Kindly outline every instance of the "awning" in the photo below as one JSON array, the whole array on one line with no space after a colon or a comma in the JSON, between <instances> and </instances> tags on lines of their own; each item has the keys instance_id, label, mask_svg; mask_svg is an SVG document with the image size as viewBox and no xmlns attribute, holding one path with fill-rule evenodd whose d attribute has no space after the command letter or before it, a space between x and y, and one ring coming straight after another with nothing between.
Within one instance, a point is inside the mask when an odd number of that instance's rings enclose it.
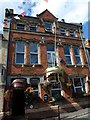
<instances>
[{"instance_id":1,"label":"awning","mask_svg":"<svg viewBox=\"0 0 90 120\"><path fill-rule=\"evenodd\" d=\"M55 66L51 67L48 67L46 70L46 75L47 77L52 74L55 73L63 75L63 68L60 66Z\"/></svg>"}]
</instances>

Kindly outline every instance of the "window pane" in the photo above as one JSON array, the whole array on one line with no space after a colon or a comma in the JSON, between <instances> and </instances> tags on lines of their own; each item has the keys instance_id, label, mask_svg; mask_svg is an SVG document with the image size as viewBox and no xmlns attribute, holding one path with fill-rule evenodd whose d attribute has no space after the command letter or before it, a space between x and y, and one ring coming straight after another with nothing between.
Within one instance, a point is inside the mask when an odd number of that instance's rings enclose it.
<instances>
[{"instance_id":1,"label":"window pane","mask_svg":"<svg viewBox=\"0 0 90 120\"><path fill-rule=\"evenodd\" d=\"M70 55L70 50L68 46L64 46L64 54L66 55Z\"/></svg>"},{"instance_id":2,"label":"window pane","mask_svg":"<svg viewBox=\"0 0 90 120\"><path fill-rule=\"evenodd\" d=\"M54 63L56 59L55 53L52 53L52 62Z\"/></svg>"},{"instance_id":3,"label":"window pane","mask_svg":"<svg viewBox=\"0 0 90 120\"><path fill-rule=\"evenodd\" d=\"M38 64L38 55L36 54L30 54L30 63L32 64L36 64L34 63Z\"/></svg>"},{"instance_id":4,"label":"window pane","mask_svg":"<svg viewBox=\"0 0 90 120\"><path fill-rule=\"evenodd\" d=\"M60 83L54 82L52 82L52 86L54 90L56 88L60 89Z\"/></svg>"},{"instance_id":5,"label":"window pane","mask_svg":"<svg viewBox=\"0 0 90 120\"><path fill-rule=\"evenodd\" d=\"M74 37L74 31L70 31L70 36L73 37Z\"/></svg>"},{"instance_id":6,"label":"window pane","mask_svg":"<svg viewBox=\"0 0 90 120\"><path fill-rule=\"evenodd\" d=\"M47 47L47 53L48 65L50 66L54 66L55 65L55 61L56 59L54 46L53 44L48 44Z\"/></svg>"},{"instance_id":7,"label":"window pane","mask_svg":"<svg viewBox=\"0 0 90 120\"><path fill-rule=\"evenodd\" d=\"M67 64L71 64L71 57L69 56L65 56L66 62Z\"/></svg>"},{"instance_id":8,"label":"window pane","mask_svg":"<svg viewBox=\"0 0 90 120\"><path fill-rule=\"evenodd\" d=\"M38 85L40 81L41 80L34 78L30 79L31 88L32 87L36 86L38 89Z\"/></svg>"},{"instance_id":9,"label":"window pane","mask_svg":"<svg viewBox=\"0 0 90 120\"><path fill-rule=\"evenodd\" d=\"M49 31L53 30L52 29L52 24L49 22L45 22L45 29Z\"/></svg>"},{"instance_id":10,"label":"window pane","mask_svg":"<svg viewBox=\"0 0 90 120\"><path fill-rule=\"evenodd\" d=\"M21 54L17 53L16 56L16 63L24 63L24 54L19 53Z\"/></svg>"},{"instance_id":11,"label":"window pane","mask_svg":"<svg viewBox=\"0 0 90 120\"><path fill-rule=\"evenodd\" d=\"M57 95L61 95L61 90L52 90L52 97L55 97Z\"/></svg>"},{"instance_id":12,"label":"window pane","mask_svg":"<svg viewBox=\"0 0 90 120\"><path fill-rule=\"evenodd\" d=\"M49 53L47 54L48 62L51 63L52 63L52 61L51 54Z\"/></svg>"},{"instance_id":13,"label":"window pane","mask_svg":"<svg viewBox=\"0 0 90 120\"><path fill-rule=\"evenodd\" d=\"M37 44L35 43L30 43L30 52L37 52L38 51Z\"/></svg>"},{"instance_id":14,"label":"window pane","mask_svg":"<svg viewBox=\"0 0 90 120\"><path fill-rule=\"evenodd\" d=\"M24 30L24 26L26 25L21 24L17 24L17 29L20 30Z\"/></svg>"},{"instance_id":15,"label":"window pane","mask_svg":"<svg viewBox=\"0 0 90 120\"><path fill-rule=\"evenodd\" d=\"M76 64L81 64L80 53L79 52L79 48L75 47L74 50L75 55L76 59Z\"/></svg>"},{"instance_id":16,"label":"window pane","mask_svg":"<svg viewBox=\"0 0 90 120\"><path fill-rule=\"evenodd\" d=\"M74 78L74 82L75 88L77 86L81 86L81 83L80 78Z\"/></svg>"},{"instance_id":17,"label":"window pane","mask_svg":"<svg viewBox=\"0 0 90 120\"><path fill-rule=\"evenodd\" d=\"M60 28L60 31L61 35L65 35L66 33L64 28Z\"/></svg>"},{"instance_id":18,"label":"window pane","mask_svg":"<svg viewBox=\"0 0 90 120\"><path fill-rule=\"evenodd\" d=\"M41 81L37 78L31 78L30 81L30 85L33 89L33 95L37 97L38 97L38 85L40 82Z\"/></svg>"},{"instance_id":19,"label":"window pane","mask_svg":"<svg viewBox=\"0 0 90 120\"><path fill-rule=\"evenodd\" d=\"M78 94L82 93L82 88L77 88L76 91Z\"/></svg>"},{"instance_id":20,"label":"window pane","mask_svg":"<svg viewBox=\"0 0 90 120\"><path fill-rule=\"evenodd\" d=\"M56 61L55 54L56 53L47 53L48 63L49 66L54 66L55 64L55 59Z\"/></svg>"},{"instance_id":21,"label":"window pane","mask_svg":"<svg viewBox=\"0 0 90 120\"><path fill-rule=\"evenodd\" d=\"M81 60L80 57L76 57L76 64L81 64Z\"/></svg>"},{"instance_id":22,"label":"window pane","mask_svg":"<svg viewBox=\"0 0 90 120\"><path fill-rule=\"evenodd\" d=\"M47 44L47 51L55 51L54 47L55 49L54 45L49 44L48 46Z\"/></svg>"},{"instance_id":23,"label":"window pane","mask_svg":"<svg viewBox=\"0 0 90 120\"><path fill-rule=\"evenodd\" d=\"M30 32L36 32L36 26L30 26Z\"/></svg>"},{"instance_id":24,"label":"window pane","mask_svg":"<svg viewBox=\"0 0 90 120\"><path fill-rule=\"evenodd\" d=\"M74 51L75 55L79 55L79 49L78 48L74 48Z\"/></svg>"},{"instance_id":25,"label":"window pane","mask_svg":"<svg viewBox=\"0 0 90 120\"><path fill-rule=\"evenodd\" d=\"M16 45L16 52L24 52L24 43L20 42L17 42Z\"/></svg>"}]
</instances>

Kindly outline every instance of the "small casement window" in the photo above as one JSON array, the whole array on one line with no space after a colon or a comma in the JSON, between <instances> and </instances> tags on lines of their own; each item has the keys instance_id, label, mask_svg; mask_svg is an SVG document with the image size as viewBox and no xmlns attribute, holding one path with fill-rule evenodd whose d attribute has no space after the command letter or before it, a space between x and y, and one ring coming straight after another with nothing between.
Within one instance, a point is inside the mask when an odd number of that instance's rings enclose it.
<instances>
[{"instance_id":1,"label":"small casement window","mask_svg":"<svg viewBox=\"0 0 90 120\"><path fill-rule=\"evenodd\" d=\"M33 42L31 42L30 45L30 64L38 64L38 44Z\"/></svg>"},{"instance_id":2,"label":"small casement window","mask_svg":"<svg viewBox=\"0 0 90 120\"><path fill-rule=\"evenodd\" d=\"M32 32L36 32L37 30L37 26L30 26L30 27L29 31Z\"/></svg>"},{"instance_id":3,"label":"small casement window","mask_svg":"<svg viewBox=\"0 0 90 120\"><path fill-rule=\"evenodd\" d=\"M52 44L47 44L47 54L48 66L55 66L56 56L55 50L55 46Z\"/></svg>"},{"instance_id":4,"label":"small casement window","mask_svg":"<svg viewBox=\"0 0 90 120\"><path fill-rule=\"evenodd\" d=\"M65 28L60 28L60 31L61 35L65 36L66 35L66 31Z\"/></svg>"},{"instance_id":5,"label":"small casement window","mask_svg":"<svg viewBox=\"0 0 90 120\"><path fill-rule=\"evenodd\" d=\"M79 65L77 64L81 64L81 61L79 49L78 47L74 47L74 52L76 60L76 64Z\"/></svg>"},{"instance_id":6,"label":"small casement window","mask_svg":"<svg viewBox=\"0 0 90 120\"><path fill-rule=\"evenodd\" d=\"M24 59L25 49L25 43L21 42L16 42L16 59L15 57L16 62L14 63L19 64L23 64L24 63Z\"/></svg>"},{"instance_id":7,"label":"small casement window","mask_svg":"<svg viewBox=\"0 0 90 120\"><path fill-rule=\"evenodd\" d=\"M33 87L33 94L38 97L38 84L40 83L40 79L38 78L30 78L30 85L32 89Z\"/></svg>"},{"instance_id":8,"label":"small casement window","mask_svg":"<svg viewBox=\"0 0 90 120\"><path fill-rule=\"evenodd\" d=\"M70 36L72 37L76 36L75 35L74 31L70 31Z\"/></svg>"},{"instance_id":9,"label":"small casement window","mask_svg":"<svg viewBox=\"0 0 90 120\"><path fill-rule=\"evenodd\" d=\"M74 92L80 94L85 91L85 87L84 78L77 77L72 79L73 81Z\"/></svg>"},{"instance_id":10,"label":"small casement window","mask_svg":"<svg viewBox=\"0 0 90 120\"><path fill-rule=\"evenodd\" d=\"M70 51L70 47L66 45L64 45L64 54L66 62L66 64L72 64Z\"/></svg>"},{"instance_id":11,"label":"small casement window","mask_svg":"<svg viewBox=\"0 0 90 120\"><path fill-rule=\"evenodd\" d=\"M24 30L25 29L25 25L23 24L17 24L16 29L19 30Z\"/></svg>"},{"instance_id":12,"label":"small casement window","mask_svg":"<svg viewBox=\"0 0 90 120\"><path fill-rule=\"evenodd\" d=\"M44 23L45 27L45 30L51 32L52 32L52 23L48 22L46 22Z\"/></svg>"}]
</instances>

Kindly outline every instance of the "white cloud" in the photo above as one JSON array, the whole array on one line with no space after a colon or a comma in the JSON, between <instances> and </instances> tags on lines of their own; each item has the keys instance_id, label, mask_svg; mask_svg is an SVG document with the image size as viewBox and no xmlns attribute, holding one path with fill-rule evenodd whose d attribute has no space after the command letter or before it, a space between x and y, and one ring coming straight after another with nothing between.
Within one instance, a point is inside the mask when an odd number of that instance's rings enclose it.
<instances>
[{"instance_id":1,"label":"white cloud","mask_svg":"<svg viewBox=\"0 0 90 120\"><path fill-rule=\"evenodd\" d=\"M0 5L0 24L1 24L3 20L4 18L5 10L4 12L5 8L10 8L14 9L14 13L20 14L23 11L17 7L22 4L23 1L29 2L34 3L32 2L37 2L37 5L36 6L32 8L32 14L30 15L35 16L37 15L35 14L39 14L46 9L47 9L60 20L64 18L66 22L75 22L79 23L81 22L83 23L88 20L88 4L89 0L72 0L74 1L70 0L48 0L48 3L43 0L14 0L16 1L10 0L2 0L4 1L0 1L1 2ZM1 25L0 26L0 32L1 30ZM28 7L29 9L29 6L26 6L26 8Z\"/></svg>"},{"instance_id":2,"label":"white cloud","mask_svg":"<svg viewBox=\"0 0 90 120\"><path fill-rule=\"evenodd\" d=\"M38 14L40 13L47 8L50 12L54 14L58 19L59 17L59 21L60 20L64 18L66 22L81 22L83 23L88 20L88 1L90 0L72 0L74 1L70 0L48 0L48 3L47 3L43 0L39 0L39 4L35 7L33 9L33 13L31 14L35 16L38 12ZM32 0L34 1L36 0Z\"/></svg>"}]
</instances>

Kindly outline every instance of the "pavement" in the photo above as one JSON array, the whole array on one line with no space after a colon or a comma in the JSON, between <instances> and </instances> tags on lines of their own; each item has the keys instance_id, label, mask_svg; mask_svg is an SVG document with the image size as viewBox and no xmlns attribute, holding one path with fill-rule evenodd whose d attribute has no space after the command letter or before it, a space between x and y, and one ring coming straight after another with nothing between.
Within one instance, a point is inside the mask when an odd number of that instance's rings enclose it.
<instances>
[{"instance_id":1,"label":"pavement","mask_svg":"<svg viewBox=\"0 0 90 120\"><path fill-rule=\"evenodd\" d=\"M78 117L85 115L87 115L87 117L90 113L90 108L86 108L84 109L78 110L74 112L68 113L62 113L60 116L61 120L73 120ZM88 120L90 120L90 118L85 119Z\"/></svg>"},{"instance_id":2,"label":"pavement","mask_svg":"<svg viewBox=\"0 0 90 120\"><path fill-rule=\"evenodd\" d=\"M7 112L7 115L3 117L3 112L0 112L0 120L39 120L41 119L38 117L42 116L41 117L43 116L43 119L41 120L75 120L75 118L85 115L86 115L90 114L90 105L89 101L85 101L80 103L79 102L79 106L77 103L73 103L71 106L70 104L62 105L60 103L59 108L59 112L58 112L58 107L57 105L51 106L52 107L52 108L50 108L50 106L45 108L38 108L34 109L36 108L30 109L28 109L24 112L26 113L25 116L16 117L15 119L15 117L13 118L11 117L9 112ZM44 118L44 116L47 117L45 116L49 116L47 115L51 116L49 115L53 116L53 118ZM54 111L51 109L54 108L52 109L56 109L57 107L57 113L52 112ZM33 116L37 118L39 119L35 119L33 118L31 119L31 116ZM90 118L86 118L88 119L84 119L85 120L90 120ZM60 118L58 117L60 114ZM55 115L55 117L54 117L54 113ZM83 119L79 119L82 120L83 120Z\"/></svg>"}]
</instances>

